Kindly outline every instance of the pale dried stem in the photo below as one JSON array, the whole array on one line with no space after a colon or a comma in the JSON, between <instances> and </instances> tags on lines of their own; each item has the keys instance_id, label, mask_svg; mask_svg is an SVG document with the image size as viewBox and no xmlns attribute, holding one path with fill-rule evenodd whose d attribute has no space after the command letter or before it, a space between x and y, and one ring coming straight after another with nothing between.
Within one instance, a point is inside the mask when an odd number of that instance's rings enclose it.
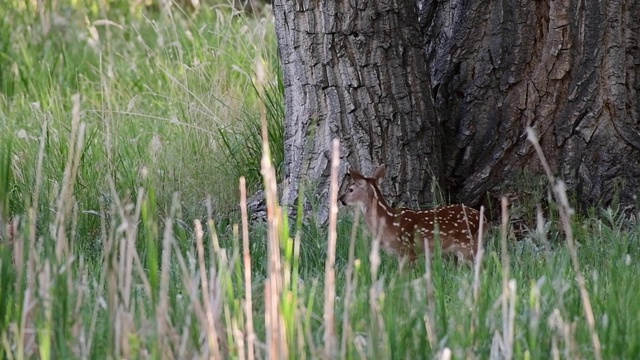
<instances>
[{"instance_id":1,"label":"pale dried stem","mask_svg":"<svg viewBox=\"0 0 640 360\"><path fill-rule=\"evenodd\" d=\"M381 263L380 252L380 245L382 238L382 234L385 223L384 225L381 220L377 220L377 222L374 222L376 230L373 234L374 238L369 256L371 269L370 268L372 282L376 283L379 267ZM378 209L377 207L373 207L371 215L373 219L378 219L377 213Z\"/></svg>"},{"instance_id":2,"label":"pale dried stem","mask_svg":"<svg viewBox=\"0 0 640 360\"><path fill-rule=\"evenodd\" d=\"M246 339L247 345L247 360L254 360L254 345L255 335L253 323L252 292L251 259L249 240L249 226L247 205L246 182L245 177L240 177L240 194L241 198L240 202L242 221L243 255L244 270L245 292Z\"/></svg>"},{"instance_id":3,"label":"pale dried stem","mask_svg":"<svg viewBox=\"0 0 640 360\"><path fill-rule=\"evenodd\" d=\"M228 268L229 263L227 258L226 253L220 246L219 240L213 219L210 216L207 222L210 231L211 243L215 256L214 258L219 259L221 263L221 268Z\"/></svg>"},{"instance_id":4,"label":"pale dried stem","mask_svg":"<svg viewBox=\"0 0 640 360\"><path fill-rule=\"evenodd\" d=\"M452 357L452 351L448 348L444 348L439 354L438 360L450 360Z\"/></svg>"},{"instance_id":5,"label":"pale dried stem","mask_svg":"<svg viewBox=\"0 0 640 360\"><path fill-rule=\"evenodd\" d=\"M380 246L383 230L385 225L382 221L378 221L377 225L377 229L369 256L371 265L371 280L372 284L369 290L369 302L371 311L372 325L369 331L370 338L368 343L369 347L370 357L379 356L385 359L386 342L381 337L384 333L384 323L380 312L380 308L378 303L380 292L379 287L382 284L378 280L378 273L381 262L380 253ZM377 213L377 209L373 208L373 218L378 220Z\"/></svg>"},{"instance_id":6,"label":"pale dried stem","mask_svg":"<svg viewBox=\"0 0 640 360\"><path fill-rule=\"evenodd\" d=\"M536 231L538 235L540 241L542 242L545 249L545 255L549 255L551 251L551 247L546 235L545 227L544 218L541 205L538 203L536 206Z\"/></svg>"},{"instance_id":7,"label":"pale dried stem","mask_svg":"<svg viewBox=\"0 0 640 360\"><path fill-rule=\"evenodd\" d=\"M300 225L298 228L294 237L292 267L292 278L291 295L297 301L293 303L295 315L303 313L299 307L301 298L299 297L300 285L301 285L299 273L300 252L301 234L302 230ZM300 316L294 316L293 323L293 328L298 330L295 337L296 341L297 349L298 350L296 355L301 359L306 359L305 353L310 347L305 347L305 340L304 333L301 326Z\"/></svg>"},{"instance_id":8,"label":"pale dried stem","mask_svg":"<svg viewBox=\"0 0 640 360\"><path fill-rule=\"evenodd\" d=\"M186 311L186 319L185 319L182 331L182 335L176 358L179 359L183 359L187 358L187 354L188 346L191 334L190 331L192 320L194 314L193 310L193 306Z\"/></svg>"},{"instance_id":9,"label":"pale dried stem","mask_svg":"<svg viewBox=\"0 0 640 360\"><path fill-rule=\"evenodd\" d=\"M41 315L44 315L42 320L44 325L38 330L38 338L49 338L53 336L51 327L52 321L52 299L53 295L51 289L54 284L52 277L52 271L53 273L51 262L49 258L45 258L42 270L38 274L38 295L39 304L42 308ZM40 353L41 358L44 356ZM40 349L42 352L42 347Z\"/></svg>"},{"instance_id":10,"label":"pale dried stem","mask_svg":"<svg viewBox=\"0 0 640 360\"><path fill-rule=\"evenodd\" d=\"M179 202L178 193L173 193L172 204L169 215L165 220L165 227L163 237L161 264L160 280L159 299L156 311L156 318L159 336L165 339L169 337L169 330L170 322L168 318L169 310L169 292L170 274L171 256L172 254L171 247L173 240L173 220L179 206ZM163 347L167 346L166 342L160 341Z\"/></svg>"},{"instance_id":11,"label":"pale dried stem","mask_svg":"<svg viewBox=\"0 0 640 360\"><path fill-rule=\"evenodd\" d=\"M126 231L131 231L131 224L135 224L136 229L133 233L134 239L134 243L137 235L137 228L140 215L143 197L139 197L144 194L144 189L139 189L139 196L136 208L136 215L134 219L130 219L126 211L129 205L123 204L117 192L114 180L109 177L108 182L114 205L114 211L111 212L115 215L116 210L122 221L121 227ZM145 269L134 246L134 250L131 254L139 277L148 296L151 296L151 286L146 274ZM171 213L175 214L179 205L177 195L175 197L174 195ZM116 223L112 222L111 230L116 229ZM114 220L117 218L112 215L112 219ZM120 256L121 260L125 258L124 256Z\"/></svg>"},{"instance_id":12,"label":"pale dried stem","mask_svg":"<svg viewBox=\"0 0 640 360\"><path fill-rule=\"evenodd\" d=\"M231 319L232 325L232 330L234 339L237 346L238 355L238 359L243 360L247 358L245 353L244 336L243 332L239 329L236 317Z\"/></svg>"},{"instance_id":13,"label":"pale dried stem","mask_svg":"<svg viewBox=\"0 0 640 360\"><path fill-rule=\"evenodd\" d=\"M84 348L84 353L82 358L84 359L88 358L88 354L90 354L96 329L97 319L105 283L106 276L108 269L107 259L108 257L108 251L103 251L103 266L101 267L100 276L97 284L96 285L96 290L95 298L97 299L94 304L89 329L87 336L87 341ZM107 242L107 233L105 221L100 221L101 233L101 240L105 245ZM102 218L105 218L101 203L101 208Z\"/></svg>"},{"instance_id":14,"label":"pale dried stem","mask_svg":"<svg viewBox=\"0 0 640 360\"><path fill-rule=\"evenodd\" d=\"M473 301L474 305L472 309L472 325L471 333L475 333L476 329L480 327L478 316L478 308L480 288L480 277L482 261L484 256L484 248L483 244L484 238L484 210L484 206L481 206L480 211L479 224L478 237L477 252L475 257L474 268L473 297Z\"/></svg>"},{"instance_id":15,"label":"pale dried stem","mask_svg":"<svg viewBox=\"0 0 640 360\"><path fill-rule=\"evenodd\" d=\"M134 259L138 253L135 245L138 233L138 221L141 213L144 196L144 191L138 191L138 199L137 199L135 212L131 218L123 219L124 225L126 226L125 230L126 238L126 253L123 255L126 260L125 267L125 273L124 282L122 286L121 292L123 295L124 306L129 312L131 301L131 291L133 284L133 271Z\"/></svg>"},{"instance_id":16,"label":"pale dried stem","mask_svg":"<svg viewBox=\"0 0 640 360\"><path fill-rule=\"evenodd\" d=\"M11 360L15 360L14 359L12 352L12 344L10 344L7 336L7 332L2 332L1 335L2 336L1 340L2 344L2 348L4 349L4 353L7 354L7 359Z\"/></svg>"},{"instance_id":17,"label":"pale dried stem","mask_svg":"<svg viewBox=\"0 0 640 360\"><path fill-rule=\"evenodd\" d=\"M324 321L324 355L326 359L332 359L335 354L337 342L335 331L335 318L334 314L335 294L335 265L337 234L337 217L338 209L337 205L338 193L338 176L340 160L339 157L339 139L333 139L332 144L331 176L330 181L330 203L328 247L325 268L325 278L324 309L323 313Z\"/></svg>"},{"instance_id":18,"label":"pale dried stem","mask_svg":"<svg viewBox=\"0 0 640 360\"><path fill-rule=\"evenodd\" d=\"M110 239L102 241L105 245L105 258L108 262L107 269L108 289L113 311L114 325L116 333L122 336L119 343L128 344L128 327L133 325L133 314L130 313L131 308L131 293L133 285L133 276L134 268L148 296L152 296L152 289L136 248L136 241L138 234L138 226L145 194L143 189L139 189L138 196L135 207L131 204L122 202L117 192L114 180L109 177L108 182L110 189L113 203L111 211L113 215L118 214L122 223L117 227L116 216L112 216ZM178 199L174 196L171 212L172 216L176 211ZM114 263L117 258L119 261L116 268ZM166 317L167 312L159 312ZM156 320L160 321L163 317L159 316ZM133 215L129 214L133 207ZM103 233L107 232L103 227ZM119 235L124 232L124 236Z\"/></svg>"},{"instance_id":19,"label":"pale dried stem","mask_svg":"<svg viewBox=\"0 0 640 360\"><path fill-rule=\"evenodd\" d=\"M105 242L105 254L107 273L107 283L111 313L113 319L114 339L114 353L127 357L129 350L129 333L134 330L134 316L131 312L131 291L133 284L134 265L139 278L142 283L147 295L151 296L151 287L137 252L135 243L138 231L138 224L143 202L144 192L140 190L136 205L125 203L120 199L113 179L108 177L108 182L111 192L113 202L111 213L120 217L121 224L117 227L116 216L111 216L110 236ZM168 312L161 311L157 321L165 320ZM174 203L171 208L174 214L177 200L174 196ZM165 332L164 328L160 326L160 333ZM115 264L116 259L120 261Z\"/></svg>"},{"instance_id":20,"label":"pale dried stem","mask_svg":"<svg viewBox=\"0 0 640 360\"><path fill-rule=\"evenodd\" d=\"M259 105L262 125L261 130L263 150L261 165L261 172L264 179L268 226L268 243L269 281L265 282L267 302L269 310L265 315L270 317L267 322L266 333L269 358L288 358L288 353L284 319L280 311L280 294L282 293L283 281L282 267L280 251L280 236L279 231L282 225L282 212L277 203L277 184L275 171L272 165L268 139L268 131L265 104L260 100ZM258 58L256 62L256 68L257 78L256 87L261 99L263 99L263 85L265 81L265 71L262 61Z\"/></svg>"},{"instance_id":21,"label":"pale dried stem","mask_svg":"<svg viewBox=\"0 0 640 360\"><path fill-rule=\"evenodd\" d=\"M119 198L116 196L114 180L108 177L108 182L115 197L108 211L113 216L110 216L110 222L105 234L106 238L102 242L104 247L106 275L107 300L107 305L109 312L109 318L112 319L111 332L113 343L111 344L110 355L114 357L119 357L121 349L120 336L119 301L119 282L118 259L121 258L118 249L119 244L118 240L117 219L115 215L117 211L123 211L119 204ZM120 216L123 218L124 214Z\"/></svg>"},{"instance_id":22,"label":"pale dried stem","mask_svg":"<svg viewBox=\"0 0 640 360\"><path fill-rule=\"evenodd\" d=\"M29 355L30 351L28 351L26 342L27 332L27 322L28 316L31 310L31 305L33 302L31 299L32 294L31 289L27 288L24 295L23 306L22 313L20 319L20 326L18 332L17 338L18 346L16 351L18 360L25 358L25 354ZM6 353L11 354L10 348ZM33 329L29 329L30 331Z\"/></svg>"},{"instance_id":23,"label":"pale dried stem","mask_svg":"<svg viewBox=\"0 0 640 360\"><path fill-rule=\"evenodd\" d=\"M49 121L46 117L42 125L39 150L38 155L35 174L35 183L32 194L32 205L28 212L29 230L29 241L28 245L29 251L29 259L27 273L27 288L34 292L35 282L34 274L35 270L36 238L36 225L37 221L36 216L39 206L39 197L43 179L42 172L45 150L45 146L47 142L48 126ZM22 283L22 266L18 267L18 280L15 285Z\"/></svg>"},{"instance_id":24,"label":"pale dried stem","mask_svg":"<svg viewBox=\"0 0 640 360\"><path fill-rule=\"evenodd\" d=\"M35 294L37 290L36 279L36 268L37 264L36 249L36 226L37 220L38 202L42 185L42 168L44 161L45 148L49 121L46 118L42 123L42 130L40 138L40 146L38 150L38 159L36 163L35 184L33 189L31 206L28 210L27 214L29 225L29 243L27 244L29 255L27 265L27 287L25 291L23 309L20 320L20 325L17 333L17 353L18 359L24 358L25 353L29 353L26 342L25 343L27 327L32 328L31 322L32 318L31 314L33 302L30 295ZM20 292L20 284L22 284L23 268L22 262L25 258L21 250L14 257L16 261L17 278L16 283L16 293ZM15 235L17 247L24 249L22 236L19 236L17 221L14 218L13 230Z\"/></svg>"},{"instance_id":25,"label":"pale dried stem","mask_svg":"<svg viewBox=\"0 0 640 360\"><path fill-rule=\"evenodd\" d=\"M273 324L273 322L276 317L273 313L274 309L273 302L274 298L272 295L272 289L271 278L267 277L264 282L265 312L265 325L266 335L267 357L269 359L278 359L278 344L274 338L277 334L278 330L276 326L278 326Z\"/></svg>"},{"instance_id":26,"label":"pale dried stem","mask_svg":"<svg viewBox=\"0 0 640 360\"><path fill-rule=\"evenodd\" d=\"M300 335L296 337L296 343L298 351L298 355L300 360L306 360L307 356L306 357L307 350L313 353L312 346L306 346L305 341L305 332L303 324L302 317L300 316L296 316L294 322L295 320L295 328ZM304 313L303 307L301 306L296 310L300 313Z\"/></svg>"},{"instance_id":27,"label":"pale dried stem","mask_svg":"<svg viewBox=\"0 0 640 360\"><path fill-rule=\"evenodd\" d=\"M117 341L119 345L117 354L121 357L128 357L128 344L127 340L128 334L128 322L127 315L124 311L122 304L121 292L123 283L125 282L124 278L126 275L125 271L126 253L126 238L121 236L120 233L122 230L119 226L115 233L115 235L117 242L118 265L115 271L116 271L117 280L115 284L116 293L115 294L114 306L115 308L114 327L116 331L115 341ZM126 221L124 216L121 221Z\"/></svg>"},{"instance_id":28,"label":"pale dried stem","mask_svg":"<svg viewBox=\"0 0 640 360\"><path fill-rule=\"evenodd\" d=\"M346 271L346 288L344 298L343 321L342 328L341 347L340 351L341 359L346 359L347 343L348 339L352 334L351 328L349 325L349 312L353 299L355 287L354 271L355 263L355 247L360 211L355 211L348 252L348 261Z\"/></svg>"},{"instance_id":29,"label":"pale dried stem","mask_svg":"<svg viewBox=\"0 0 640 360\"><path fill-rule=\"evenodd\" d=\"M69 250L68 240L66 236L66 221L73 203L73 190L84 144L85 123L80 123L80 94L75 94L72 98L73 105L72 114L71 133L69 139L69 147L67 160L60 190L56 206L55 233L53 234L56 239L56 257L59 261L65 258Z\"/></svg>"},{"instance_id":30,"label":"pale dried stem","mask_svg":"<svg viewBox=\"0 0 640 360\"><path fill-rule=\"evenodd\" d=\"M505 347L507 350L508 358L506 355L504 359L509 359L513 357L513 352L515 336L515 324L516 302L517 293L516 292L516 279L510 279L508 283L508 300L509 305L508 310L507 332L508 336L505 336Z\"/></svg>"},{"instance_id":31,"label":"pale dried stem","mask_svg":"<svg viewBox=\"0 0 640 360\"><path fill-rule=\"evenodd\" d=\"M567 244L569 251L573 268L576 274L576 278L579 288L583 308L592 340L592 344L594 349L594 355L596 360L602 360L601 349L601 345L596 328L594 315L584 277L581 271L578 257L572 232L570 217L573 211L568 202L565 185L563 181L555 179L549 165L539 144L538 140L534 131L531 127L527 127L527 138L532 144L535 149L549 180L552 185L555 198L559 205L559 212L562 226L567 238Z\"/></svg>"},{"instance_id":32,"label":"pale dried stem","mask_svg":"<svg viewBox=\"0 0 640 360\"><path fill-rule=\"evenodd\" d=\"M75 341L72 345L72 351L76 358L86 359L89 355L86 351L86 340L84 328L85 320L83 316L83 309L85 302L85 298L90 298L89 277L86 265L84 261L84 257L80 257L79 262L78 271L79 277L76 283L77 293L76 303L73 314L72 335Z\"/></svg>"},{"instance_id":33,"label":"pale dried stem","mask_svg":"<svg viewBox=\"0 0 640 360\"><path fill-rule=\"evenodd\" d=\"M7 232L8 245L13 247L12 257L17 278L16 284L16 293L20 292L22 281L24 266L24 258L25 240L18 230L20 225L20 216L14 216L7 224ZM2 220L0 220L0 227L2 227Z\"/></svg>"},{"instance_id":34,"label":"pale dried stem","mask_svg":"<svg viewBox=\"0 0 640 360\"><path fill-rule=\"evenodd\" d=\"M313 329L312 330L311 320L315 315L312 308L312 304L309 300L307 307L304 303L300 303L299 308L300 313L303 314L304 320L304 325L302 326L305 340L306 340L307 351L315 357L317 353L318 357L319 357L322 350L317 347L315 343L315 337L312 333ZM318 286L318 279L313 279L309 293L308 299L311 300L316 298L316 293Z\"/></svg>"},{"instance_id":35,"label":"pale dried stem","mask_svg":"<svg viewBox=\"0 0 640 360\"><path fill-rule=\"evenodd\" d=\"M435 289L433 281L432 266L432 256L428 237L423 237L423 243L425 258L425 272L424 276L426 292L427 306L427 313L424 318L428 341L432 351L437 349L438 344L435 326L436 322L435 293Z\"/></svg>"},{"instance_id":36,"label":"pale dried stem","mask_svg":"<svg viewBox=\"0 0 640 360\"><path fill-rule=\"evenodd\" d=\"M48 11L45 0L37 0L36 4L39 16L41 27L43 37L46 37L49 33L51 29L52 25L51 20L53 10L53 6L50 7L51 11Z\"/></svg>"},{"instance_id":37,"label":"pale dried stem","mask_svg":"<svg viewBox=\"0 0 640 360\"><path fill-rule=\"evenodd\" d=\"M509 218L508 207L508 201L506 197L502 197L501 202L501 238L502 272L502 284L503 286L501 299L503 328L502 335L502 350L504 359L509 360L512 358L513 335L510 331L509 320L509 301L511 297L511 294L509 286L510 274L510 259L507 246L507 235Z\"/></svg>"},{"instance_id":38,"label":"pale dried stem","mask_svg":"<svg viewBox=\"0 0 640 360\"><path fill-rule=\"evenodd\" d=\"M207 322L207 335L211 356L215 359L222 359L219 347L217 330L215 326L213 312L211 306L211 300L209 295L211 292L207 278L207 273L204 260L203 231L200 221L196 219L194 220L196 240L197 250L202 292L202 299L204 306Z\"/></svg>"},{"instance_id":39,"label":"pale dried stem","mask_svg":"<svg viewBox=\"0 0 640 360\"><path fill-rule=\"evenodd\" d=\"M194 275L191 275L178 245L175 241L172 241L173 252L176 258L181 274L183 285L188 291L188 293L196 320L199 321L201 328L207 328L207 324L206 315L200 300L198 297L198 284L199 280L195 277L196 272L194 268Z\"/></svg>"}]
</instances>

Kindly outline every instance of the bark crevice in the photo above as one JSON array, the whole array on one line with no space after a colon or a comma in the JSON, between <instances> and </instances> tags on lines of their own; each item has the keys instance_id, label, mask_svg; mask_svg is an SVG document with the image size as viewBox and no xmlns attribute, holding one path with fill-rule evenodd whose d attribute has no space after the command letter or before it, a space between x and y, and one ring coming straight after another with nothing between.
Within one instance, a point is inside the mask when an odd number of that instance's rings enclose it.
<instances>
[{"instance_id":1,"label":"bark crevice","mask_svg":"<svg viewBox=\"0 0 640 360\"><path fill-rule=\"evenodd\" d=\"M617 197L623 205L633 205L640 182L640 1L624 0L605 2L558 0L529 1L514 5L499 1L470 2L463 0L440 2L433 0L365 2L329 2L274 0L277 34L284 75L286 116L285 143L287 176L290 185L283 198L285 205L294 204L301 184L308 183L309 201L319 201L319 221L326 220L329 161L325 155L334 136L342 140L342 175L350 166L369 174L379 163L387 163L389 176L382 188L392 204L425 207L433 204L432 179L443 186L447 200L477 206L485 201L487 193L494 197L517 188L521 173L541 174L541 166L523 131L530 125L540 135L540 143L556 175L562 178L582 205L608 205Z\"/></svg>"}]
</instances>

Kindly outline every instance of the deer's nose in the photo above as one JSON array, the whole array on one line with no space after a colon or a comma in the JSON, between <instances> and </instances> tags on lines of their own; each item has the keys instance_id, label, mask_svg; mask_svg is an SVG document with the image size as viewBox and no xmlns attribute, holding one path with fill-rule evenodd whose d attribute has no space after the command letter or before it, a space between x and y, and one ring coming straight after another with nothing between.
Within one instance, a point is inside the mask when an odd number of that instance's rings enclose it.
<instances>
[{"instance_id":1,"label":"deer's nose","mask_svg":"<svg viewBox=\"0 0 640 360\"><path fill-rule=\"evenodd\" d=\"M343 195L339 197L339 201L341 204L346 206L347 205L344 199L344 195Z\"/></svg>"}]
</instances>

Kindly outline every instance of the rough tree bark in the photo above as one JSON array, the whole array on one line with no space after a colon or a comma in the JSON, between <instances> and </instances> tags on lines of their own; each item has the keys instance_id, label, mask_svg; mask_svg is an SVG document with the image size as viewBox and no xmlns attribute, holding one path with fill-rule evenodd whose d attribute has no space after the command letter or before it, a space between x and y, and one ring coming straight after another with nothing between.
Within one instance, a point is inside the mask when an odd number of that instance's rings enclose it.
<instances>
[{"instance_id":1,"label":"rough tree bark","mask_svg":"<svg viewBox=\"0 0 640 360\"><path fill-rule=\"evenodd\" d=\"M311 178L317 204L325 204L329 174L329 144L332 137L340 137L343 147L344 172L349 164L369 173L381 161L390 166L384 191L391 196L391 202L423 207L431 204L432 178L445 187L451 200L476 205L513 187L521 172L540 173L540 164L524 134L526 125L537 130L542 146L556 174L567 181L568 188L583 205L607 204L618 194L623 204L633 204L640 184L640 79L640 3L635 0L590 1L550 0L511 2L455 0L340 1L278 0L274 2L276 29L285 80L286 117L285 164L288 187L284 190L283 203L293 204L301 184ZM319 221L326 219L325 207L320 208Z\"/></svg>"},{"instance_id":2,"label":"rough tree bark","mask_svg":"<svg viewBox=\"0 0 640 360\"><path fill-rule=\"evenodd\" d=\"M443 125L443 178L448 180L447 187L463 201L477 204L487 192L495 196L513 186L518 172L541 173L540 164L524 133L525 126L531 126L537 131L541 145L556 174L567 182L569 192L582 206L608 205L616 196L623 205L635 205L635 197L640 186L640 78L640 2L635 0L593 1L552 0L509 2L452 0L448 1L418 0L421 27L432 80L432 93L438 118Z\"/></svg>"},{"instance_id":3,"label":"rough tree bark","mask_svg":"<svg viewBox=\"0 0 640 360\"><path fill-rule=\"evenodd\" d=\"M321 205L316 209L319 221L326 220L328 212L327 203L328 181L330 170L330 141L337 136L341 141L342 171L345 175L348 164L370 174L377 164L386 163L392 176L383 184L385 192L392 197L392 201L412 204L431 202L431 176L440 174L439 162L441 144L432 101L428 92L430 88L415 3L406 1L389 1L353 2L276 0L273 4L279 48L283 68L285 92L285 165L288 187L284 189L283 202L286 206L295 204L301 186L308 190L305 205Z\"/></svg>"}]
</instances>

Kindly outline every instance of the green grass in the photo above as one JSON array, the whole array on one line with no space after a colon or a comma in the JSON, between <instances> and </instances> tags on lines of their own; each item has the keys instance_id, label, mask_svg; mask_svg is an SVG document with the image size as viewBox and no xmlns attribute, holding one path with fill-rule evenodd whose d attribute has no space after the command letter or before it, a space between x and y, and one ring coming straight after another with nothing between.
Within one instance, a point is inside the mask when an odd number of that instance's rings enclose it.
<instances>
[{"instance_id":1,"label":"green grass","mask_svg":"<svg viewBox=\"0 0 640 360\"><path fill-rule=\"evenodd\" d=\"M245 175L250 193L262 187L261 163L260 106L265 105L273 163L279 180L283 161L283 88L271 18L259 19L233 13L224 5L202 10L196 16L175 11L172 19L152 10L130 7L129 2L110 2L108 9L88 0L46 8L52 24L49 32L31 2L10 2L0 10L0 237L0 359L45 358L201 358L218 352L225 358L247 358L247 316L252 315L256 336L256 352L267 356L267 341L281 330L291 358L314 358L322 356L326 321L323 317L328 228L299 222L270 233L267 224L252 224L249 230L251 285L245 282L242 235L233 225L240 222L238 178ZM474 298L474 268L446 263L435 255L429 277L424 264L401 270L396 260L384 254L378 272L371 272L370 239L359 224L354 260L348 257L353 221L350 210L341 210L337 230L335 314L338 351L344 338L345 358L423 359L450 353L455 358L485 358L510 352L514 358L546 359L556 354L565 358L595 358L595 351L556 203L550 203L545 234L530 233L515 240L514 231L491 228ZM635 300L640 290L640 224L636 218L595 208L586 216L574 216L571 220L581 270L592 307L603 359L640 357L640 304ZM530 197L511 213L526 220L536 219L535 206L546 196L546 185L535 184ZM278 299L282 323L266 324L267 303ZM271 272L269 244L278 246L284 271ZM264 92L256 90L255 61L260 58L266 69ZM274 298L265 296L266 279L282 283ZM203 301L203 270L210 293L209 306ZM253 299L250 314L244 311L248 285ZM6 242L11 218L17 233L12 243ZM501 235L507 235L507 254L501 252ZM193 223L197 218L203 222L202 238ZM353 277L347 279L348 267L354 267ZM512 279L513 291L504 286Z\"/></svg>"}]
</instances>

